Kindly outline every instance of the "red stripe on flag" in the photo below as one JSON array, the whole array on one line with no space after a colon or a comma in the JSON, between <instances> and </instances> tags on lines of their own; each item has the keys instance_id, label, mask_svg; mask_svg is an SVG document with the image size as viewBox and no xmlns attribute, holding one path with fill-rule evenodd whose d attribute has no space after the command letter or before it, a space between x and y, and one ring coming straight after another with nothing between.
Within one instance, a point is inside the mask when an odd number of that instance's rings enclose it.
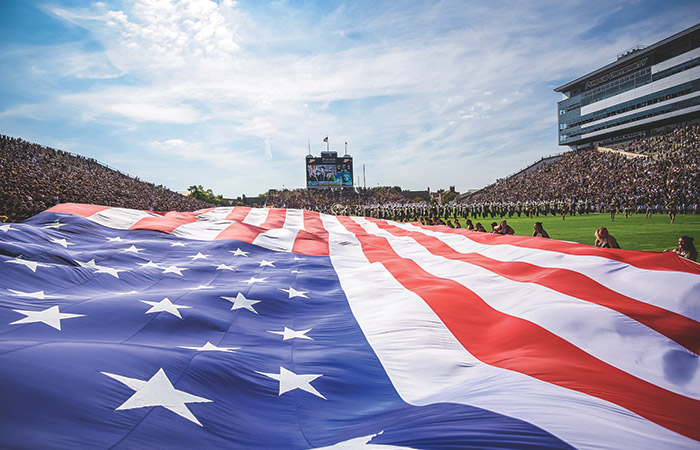
<instances>
[{"instance_id":1,"label":"red stripe on flag","mask_svg":"<svg viewBox=\"0 0 700 450\"><path fill-rule=\"evenodd\" d=\"M129 228L131 230L149 230L170 233L179 226L198 221L198 217L194 213L168 212L161 216L153 217L147 217L140 220Z\"/></svg>"},{"instance_id":2,"label":"red stripe on flag","mask_svg":"<svg viewBox=\"0 0 700 450\"><path fill-rule=\"evenodd\" d=\"M453 260L459 260L488 270L513 281L533 283L573 297L617 311L668 337L696 354L700 353L700 323L692 319L671 311L630 298L606 287L585 275L568 269L558 268L546 268L524 262L503 262L475 253L460 253L435 237L427 236L419 232L412 232L376 219L368 219L393 235L410 237L423 246L433 254Z\"/></svg>"},{"instance_id":3,"label":"red stripe on flag","mask_svg":"<svg viewBox=\"0 0 700 450\"><path fill-rule=\"evenodd\" d=\"M260 227L239 222L234 222L216 236L215 240L236 240L248 243L252 243L258 235L265 231L265 230Z\"/></svg>"},{"instance_id":4,"label":"red stripe on flag","mask_svg":"<svg viewBox=\"0 0 700 450\"><path fill-rule=\"evenodd\" d=\"M640 269L678 271L696 274L700 274L700 265L669 252L664 255L664 259L660 263L657 258L653 262L649 262L649 252L643 251L601 248L552 239L540 238L535 240L525 236L502 235L472 231L463 229L453 229L446 226L440 226L436 227L416 224L422 228L447 233L460 234L475 242L488 245L501 244L506 244L524 248L552 251L572 255L602 257L634 266Z\"/></svg>"},{"instance_id":5,"label":"red stripe on flag","mask_svg":"<svg viewBox=\"0 0 700 450\"><path fill-rule=\"evenodd\" d=\"M193 214L195 215L199 215L207 213L215 210L216 208L217 207L212 207L210 208L206 208L195 211L194 212Z\"/></svg>"},{"instance_id":6,"label":"red stripe on flag","mask_svg":"<svg viewBox=\"0 0 700 450\"><path fill-rule=\"evenodd\" d=\"M269 210L267 217L265 221L261 226L265 231L278 228L282 228L284 224L286 217L286 209L274 208Z\"/></svg>"},{"instance_id":7,"label":"red stripe on flag","mask_svg":"<svg viewBox=\"0 0 700 450\"><path fill-rule=\"evenodd\" d=\"M414 262L397 255L385 238L371 235L349 217L338 217L339 222L360 241L364 254L371 263L380 262L400 284L423 299L467 351L486 364L521 373L537 379L608 401L646 418L659 425L696 440L700 440L700 429L696 422L700 414L700 402L666 390L631 375L594 357L560 337L529 321L502 313L492 308L473 292L455 281L434 276L422 269Z\"/></svg>"},{"instance_id":8,"label":"red stripe on flag","mask_svg":"<svg viewBox=\"0 0 700 450\"><path fill-rule=\"evenodd\" d=\"M299 231L295 240L293 247L292 252L310 255L329 256L329 236L327 231L324 227L318 212L307 211L303 210L304 226L304 230Z\"/></svg>"},{"instance_id":9,"label":"red stripe on flag","mask_svg":"<svg viewBox=\"0 0 700 450\"><path fill-rule=\"evenodd\" d=\"M226 220L243 221L252 209L249 207L234 207L233 211L224 219Z\"/></svg>"},{"instance_id":10,"label":"red stripe on flag","mask_svg":"<svg viewBox=\"0 0 700 450\"><path fill-rule=\"evenodd\" d=\"M88 217L107 209L111 209L111 207L95 205L85 204L65 203L61 203L52 207L47 210L48 212L63 213L70 214L82 217Z\"/></svg>"},{"instance_id":11,"label":"red stripe on flag","mask_svg":"<svg viewBox=\"0 0 700 450\"><path fill-rule=\"evenodd\" d=\"M256 226L240 222L234 222L218 235L214 240L237 240L248 243L252 243L259 235L271 229L283 227L286 216L286 209L270 209L264 223L260 226ZM243 211L237 212L234 210L233 214L239 214L238 218L243 215ZM246 208L245 215L247 215L251 208Z\"/></svg>"}]
</instances>

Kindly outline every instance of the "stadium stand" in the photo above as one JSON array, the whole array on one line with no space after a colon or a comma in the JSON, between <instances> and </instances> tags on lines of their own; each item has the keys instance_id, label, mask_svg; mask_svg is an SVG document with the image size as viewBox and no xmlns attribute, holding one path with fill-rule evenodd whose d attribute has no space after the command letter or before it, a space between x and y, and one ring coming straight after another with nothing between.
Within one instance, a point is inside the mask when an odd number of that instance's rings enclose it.
<instances>
[{"instance_id":1,"label":"stadium stand","mask_svg":"<svg viewBox=\"0 0 700 450\"><path fill-rule=\"evenodd\" d=\"M104 166L93 159L78 156L62 151L34 144L21 139L0 135L0 220L10 222L19 222L59 203L75 202L156 211L191 211L213 206L207 203L175 193L164 187L141 181Z\"/></svg>"},{"instance_id":2,"label":"stadium stand","mask_svg":"<svg viewBox=\"0 0 700 450\"><path fill-rule=\"evenodd\" d=\"M525 214L531 217L550 214L559 215L617 211L621 213L667 213L670 209L682 213L700 213L700 124L695 123L668 129L661 133L618 144L611 149L585 149L571 151L503 179L474 193L459 203L437 204L420 199L390 187L326 189L297 189L271 190L262 199L265 206L303 209L342 215L357 215L404 221L445 217L501 217ZM60 202L88 203L156 211L190 211L210 207L207 203L177 194L163 187L140 181L108 168L92 160L5 136L0 136L0 215L10 222L20 221ZM630 153L642 156L631 158Z\"/></svg>"},{"instance_id":3,"label":"stadium stand","mask_svg":"<svg viewBox=\"0 0 700 450\"><path fill-rule=\"evenodd\" d=\"M657 135L645 137L617 145L610 151L599 149L589 149L567 152L555 161L505 179L500 180L470 196L465 202L476 207L500 211L514 206L516 212L533 209L537 212L607 212L613 208L620 212L645 212L649 208L656 213L662 213L671 208L677 208L680 213L698 213L700 208L698 195L700 187L700 124L690 124L668 130ZM636 158L626 153L632 153L645 156Z\"/></svg>"}]
</instances>

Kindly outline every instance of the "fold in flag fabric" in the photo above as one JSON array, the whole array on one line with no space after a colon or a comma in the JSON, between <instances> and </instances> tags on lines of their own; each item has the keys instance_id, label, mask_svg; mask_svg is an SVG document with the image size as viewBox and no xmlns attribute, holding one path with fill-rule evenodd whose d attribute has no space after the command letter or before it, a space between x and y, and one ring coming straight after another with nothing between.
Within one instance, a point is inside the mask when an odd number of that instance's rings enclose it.
<instances>
[{"instance_id":1,"label":"fold in flag fabric","mask_svg":"<svg viewBox=\"0 0 700 450\"><path fill-rule=\"evenodd\" d=\"M507 449L700 449L700 266L671 254L606 249L547 239L489 234L358 217L341 217L290 209L218 208L187 213L158 213L80 204L60 204L20 224L0 224L0 449L186 448L305 449L315 448L428 449L450 448Z\"/></svg>"}]
</instances>

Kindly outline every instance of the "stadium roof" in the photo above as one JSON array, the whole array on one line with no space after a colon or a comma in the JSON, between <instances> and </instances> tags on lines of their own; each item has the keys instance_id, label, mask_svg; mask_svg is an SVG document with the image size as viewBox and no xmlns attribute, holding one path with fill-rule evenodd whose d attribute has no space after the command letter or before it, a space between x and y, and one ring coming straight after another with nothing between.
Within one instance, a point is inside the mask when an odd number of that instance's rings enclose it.
<instances>
[{"instance_id":1,"label":"stadium roof","mask_svg":"<svg viewBox=\"0 0 700 450\"><path fill-rule=\"evenodd\" d=\"M578 78L557 88L554 89L555 92L565 92L589 78L595 77L611 69L622 62L643 55L652 53L660 47L668 43L699 30L700 30L700 23L694 26L656 43L643 49L632 52L605 66Z\"/></svg>"}]
</instances>

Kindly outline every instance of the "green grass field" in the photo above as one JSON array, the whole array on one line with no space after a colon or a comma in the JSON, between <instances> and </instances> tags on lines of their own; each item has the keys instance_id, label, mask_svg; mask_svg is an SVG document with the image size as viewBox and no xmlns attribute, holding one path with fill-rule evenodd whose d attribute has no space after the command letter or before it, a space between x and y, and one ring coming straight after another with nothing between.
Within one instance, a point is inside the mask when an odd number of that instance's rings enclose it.
<instances>
[{"instance_id":1,"label":"green grass field","mask_svg":"<svg viewBox=\"0 0 700 450\"><path fill-rule=\"evenodd\" d=\"M626 219L622 213L617 215L612 223L609 214L589 214L581 216L567 216L564 221L560 216L541 216L531 219L524 216L519 217L515 214L512 218L504 217L517 235L532 236L534 222L541 221L550 238L592 245L595 240L594 233L597 227L604 225L616 239L623 249L657 251L677 247L678 238L682 235L687 235L696 239L696 248L700 247L700 215L677 215L673 225L667 215L656 214L647 220L643 214L632 214ZM478 220L489 231L491 222L500 222L501 217L489 218L479 218L469 217L475 224ZM465 220L460 217L460 223L464 226Z\"/></svg>"}]
</instances>

